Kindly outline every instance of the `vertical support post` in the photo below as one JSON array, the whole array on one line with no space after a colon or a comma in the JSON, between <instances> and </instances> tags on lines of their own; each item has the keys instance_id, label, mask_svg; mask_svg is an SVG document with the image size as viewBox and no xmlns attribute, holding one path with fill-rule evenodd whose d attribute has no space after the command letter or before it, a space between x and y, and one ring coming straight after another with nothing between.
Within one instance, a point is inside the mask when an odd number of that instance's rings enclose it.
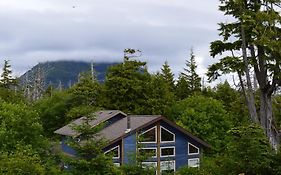
<instances>
[{"instance_id":1,"label":"vertical support post","mask_svg":"<svg viewBox=\"0 0 281 175\"><path fill-rule=\"evenodd\" d=\"M160 130L160 122L158 122L157 125L156 129L157 127L157 133L156 131L157 135L157 170L156 168L157 172L157 175L160 175L160 165L161 167L160 160L160 133L161 135Z\"/></svg>"}]
</instances>

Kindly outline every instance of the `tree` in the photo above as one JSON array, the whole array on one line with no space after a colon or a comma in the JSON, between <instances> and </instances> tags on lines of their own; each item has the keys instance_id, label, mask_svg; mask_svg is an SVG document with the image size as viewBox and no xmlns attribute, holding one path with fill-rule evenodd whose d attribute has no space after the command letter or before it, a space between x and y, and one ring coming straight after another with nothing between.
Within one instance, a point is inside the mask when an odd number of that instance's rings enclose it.
<instances>
[{"instance_id":1,"label":"tree","mask_svg":"<svg viewBox=\"0 0 281 175\"><path fill-rule=\"evenodd\" d=\"M183 99L187 97L192 94L201 90L201 79L197 73L196 72L197 64L196 66L195 57L195 56L192 49L191 51L190 58L191 59L186 61L186 68L184 68L184 71L186 72L181 72L179 76L179 80L178 80L176 92L179 99Z\"/></svg>"},{"instance_id":2,"label":"tree","mask_svg":"<svg viewBox=\"0 0 281 175\"><path fill-rule=\"evenodd\" d=\"M24 104L13 104L1 101L0 104L0 150L9 152L15 149L17 144L31 145L33 149L39 150L43 149L45 144L45 140L42 134L42 126L41 126L38 114L30 108Z\"/></svg>"},{"instance_id":3,"label":"tree","mask_svg":"<svg viewBox=\"0 0 281 175\"><path fill-rule=\"evenodd\" d=\"M171 86L171 82L164 78L162 74L156 73L158 74L152 75L151 75L149 83L147 88L148 88L150 93L149 94L146 103L145 108L146 106L146 114L160 114L169 117L169 116L171 112L171 107L174 103L176 100L175 95Z\"/></svg>"},{"instance_id":4,"label":"tree","mask_svg":"<svg viewBox=\"0 0 281 175\"><path fill-rule=\"evenodd\" d=\"M68 171L75 175L83 174L88 175L96 174L97 175L104 175L102 174L114 175L121 174L114 165L111 158L108 154L104 154L103 149L107 146L107 142L104 138L97 134L99 130L105 126L102 124L94 127L89 123L97 116L89 115L84 117L83 123L79 125L73 125L73 129L80 134L81 141L77 141L77 139L73 139L69 141L69 145L77 152L77 158L69 157L65 157L65 163L72 167Z\"/></svg>"},{"instance_id":5,"label":"tree","mask_svg":"<svg viewBox=\"0 0 281 175\"><path fill-rule=\"evenodd\" d=\"M278 141L277 137L278 133L274 125L274 120L272 112L272 96L277 89L281 85L280 72L280 59L281 55L280 50L280 42L279 38L281 29L280 26L281 20L277 9L280 9L281 0L276 0L222 0L220 8L225 14L233 17L236 21L229 23L220 23L220 34L223 38L223 40L218 40L211 43L211 56L215 57L215 56L224 52L228 52L231 54L222 58L219 62L214 64L209 67L208 75L210 80L215 79L222 74L233 72L237 73L245 98L249 113L250 118L253 122L261 125L270 141L271 145L275 148L277 148ZM256 77L259 87L259 107L255 106L257 100L255 97L254 90L252 86L253 76ZM251 71L254 71L254 75L251 77ZM241 54L237 54L237 50L241 52Z\"/></svg>"},{"instance_id":6,"label":"tree","mask_svg":"<svg viewBox=\"0 0 281 175\"><path fill-rule=\"evenodd\" d=\"M232 121L232 117L228 114L221 102L212 98L198 95L193 95L175 104L173 108L175 119L179 125L185 128L192 133L203 139L212 145L213 152L217 152L223 149L226 142L225 137L226 137L226 133L233 125Z\"/></svg>"},{"instance_id":7,"label":"tree","mask_svg":"<svg viewBox=\"0 0 281 175\"><path fill-rule=\"evenodd\" d=\"M0 85L3 87L8 88L9 88L14 85L15 85L15 79L11 77L13 76L10 74L12 74L11 65L9 64L9 60L4 60L4 64L3 71L1 75Z\"/></svg>"},{"instance_id":8,"label":"tree","mask_svg":"<svg viewBox=\"0 0 281 175\"><path fill-rule=\"evenodd\" d=\"M174 74L173 74L171 69L167 61L165 61L165 62L162 66L160 75L162 76L165 81L169 86L170 91L174 91L175 87L175 85Z\"/></svg>"},{"instance_id":9,"label":"tree","mask_svg":"<svg viewBox=\"0 0 281 175\"><path fill-rule=\"evenodd\" d=\"M107 73L105 82L104 86L105 90L105 97L107 100L104 108L113 109L118 109L123 111L127 113L135 113L142 114L147 112L145 106L148 94L147 88L149 81L150 76L147 70L145 62L138 61L134 60L130 60L128 56L126 50L125 52L124 62L120 64L110 67Z\"/></svg>"}]
</instances>

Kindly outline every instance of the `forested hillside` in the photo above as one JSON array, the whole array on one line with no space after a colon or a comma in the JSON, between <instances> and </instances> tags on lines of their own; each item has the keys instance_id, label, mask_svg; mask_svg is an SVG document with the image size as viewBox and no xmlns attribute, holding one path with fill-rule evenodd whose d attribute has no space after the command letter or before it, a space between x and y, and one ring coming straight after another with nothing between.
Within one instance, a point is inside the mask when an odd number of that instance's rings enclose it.
<instances>
[{"instance_id":1,"label":"forested hillside","mask_svg":"<svg viewBox=\"0 0 281 175\"><path fill-rule=\"evenodd\" d=\"M21 76L19 78L20 84L24 86L24 85L28 83L33 85L35 80L39 73L42 78L44 83L44 87L46 88L50 85L51 85L55 88L59 87L57 86L61 86L64 88L68 88L72 86L73 84L77 83L78 79L80 73L88 71L91 71L91 63L89 62L75 61L51 61L53 62L48 62L40 63L35 66ZM105 74L108 67L118 63L95 63L93 66L96 72L97 80L102 83L105 79Z\"/></svg>"}]
</instances>

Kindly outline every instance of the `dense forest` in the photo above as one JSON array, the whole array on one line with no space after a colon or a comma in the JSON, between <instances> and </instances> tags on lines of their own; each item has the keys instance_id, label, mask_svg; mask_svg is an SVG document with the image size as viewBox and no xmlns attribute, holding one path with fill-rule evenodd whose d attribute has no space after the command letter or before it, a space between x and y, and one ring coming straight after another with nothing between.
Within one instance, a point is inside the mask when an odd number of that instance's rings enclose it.
<instances>
[{"instance_id":1,"label":"dense forest","mask_svg":"<svg viewBox=\"0 0 281 175\"><path fill-rule=\"evenodd\" d=\"M148 72L146 63L135 58L142 51L131 49L124 49L124 62L108 67L104 83L97 81L96 75L91 71L81 73L78 82L74 84L68 89L62 89L49 87L45 90L41 81L42 77L38 77L33 87L19 86L18 80L12 77L12 68L9 61L5 60L0 80L0 174L94 174L98 175L109 174L133 175L154 174L149 167L142 167L138 160L134 163L117 167L112 163L110 155L106 155L101 151L106 144L106 140L94 140L90 137L97 132L89 127L78 128L88 140L84 145L71 140L68 143L78 151L78 157L72 157L62 154L59 147L60 138L53 131L81 116L86 116L100 109L117 109L132 114L161 114L210 144L211 148L204 150L203 159L200 163L200 168L183 167L174 174L183 175L187 174L206 175L235 175L239 174L254 175L281 175L281 153L279 147L279 141L281 125L281 96L278 90L281 85L280 64L280 25L281 19L279 14L276 10L281 5L281 1L277 0L246 1L240 0L221 0L220 10L234 19L232 23L221 23L219 29L222 40L218 40L211 43L211 57L220 56L220 60L208 68L208 76L210 81L217 79L221 75L232 73L237 73L238 83L232 86L227 81L219 83L214 87L202 86L201 77L197 74L196 54L192 52L187 57L185 65L178 78L174 76L168 62L163 63L162 69L155 73ZM68 164L71 168L66 170L64 166Z\"/></svg>"}]
</instances>

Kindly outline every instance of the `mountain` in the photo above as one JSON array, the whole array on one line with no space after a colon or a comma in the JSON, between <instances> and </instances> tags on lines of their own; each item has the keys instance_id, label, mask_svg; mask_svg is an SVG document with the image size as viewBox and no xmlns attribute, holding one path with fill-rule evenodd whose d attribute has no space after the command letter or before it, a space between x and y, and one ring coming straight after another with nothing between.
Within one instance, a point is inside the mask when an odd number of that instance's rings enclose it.
<instances>
[{"instance_id":1,"label":"mountain","mask_svg":"<svg viewBox=\"0 0 281 175\"><path fill-rule=\"evenodd\" d=\"M61 86L64 88L68 88L69 87L78 81L78 79L79 73L89 71L91 70L91 63L87 62L77 61L51 61L53 62L48 62L40 63L35 66L30 70L29 70L21 76L19 77L19 81L21 85L26 85L28 80L30 85L34 84L36 78L34 78L39 76L43 77L43 80L45 88L51 85L56 88L56 87ZM96 73L97 79L100 82L104 82L107 69L107 68L118 63L94 63L94 69Z\"/></svg>"}]
</instances>

